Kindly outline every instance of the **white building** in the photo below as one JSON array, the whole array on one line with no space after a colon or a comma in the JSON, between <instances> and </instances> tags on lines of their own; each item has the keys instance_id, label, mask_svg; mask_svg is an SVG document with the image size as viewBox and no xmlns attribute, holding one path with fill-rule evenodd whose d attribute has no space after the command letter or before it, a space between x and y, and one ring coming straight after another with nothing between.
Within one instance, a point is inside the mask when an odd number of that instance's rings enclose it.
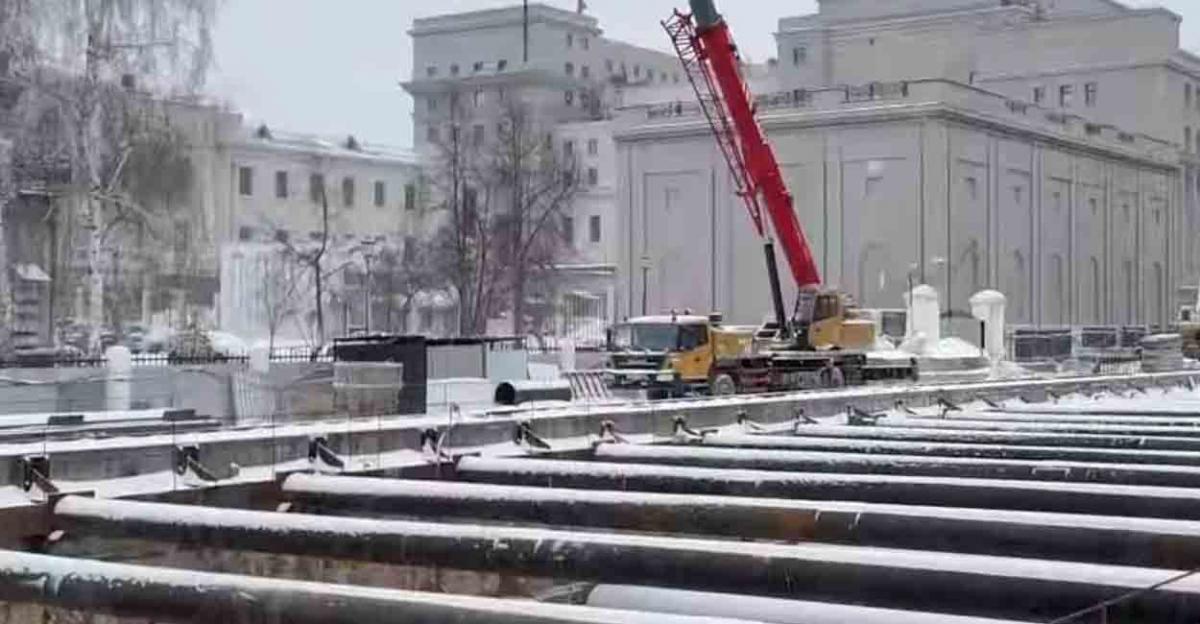
<instances>
[{"instance_id":1,"label":"white building","mask_svg":"<svg viewBox=\"0 0 1200 624\"><path fill-rule=\"evenodd\" d=\"M281 266L270 258L289 252L311 253L327 238L328 256L322 268L326 274L326 338L361 330L418 331L434 334L445 333L451 303L426 293L418 297L390 296L385 284L391 282L420 229L425 210L416 156L406 151L363 143L351 136L338 140L281 132L264 127L246 128L229 144L230 164L229 212L222 242L222 283L220 317L222 329L247 337L262 337L268 333L263 289L269 272ZM302 310L283 324L282 338L314 340L314 305L310 272L306 271ZM324 222L323 200L328 204L328 226Z\"/></svg>"},{"instance_id":2,"label":"white building","mask_svg":"<svg viewBox=\"0 0 1200 624\"><path fill-rule=\"evenodd\" d=\"M550 136L559 150L578 166L582 190L561 226L573 252L559 268L564 282L560 291L558 332L598 341L615 311L615 283L617 251L615 204L615 154L609 117L620 90L634 86L680 85L683 78L679 62L673 55L606 39L594 17L531 2L526 11L522 6L445 15L415 20L409 33L413 41L412 79L402 85L414 100L414 137L417 152L425 156L457 126L474 143L483 144L494 137L505 103L518 99L532 110L536 129Z\"/></svg>"},{"instance_id":3,"label":"white building","mask_svg":"<svg viewBox=\"0 0 1200 624\"><path fill-rule=\"evenodd\" d=\"M773 142L825 280L871 307L898 307L910 281L925 281L942 290L945 307L961 312L972 292L995 287L1009 295L1014 323L1164 323L1172 313L1176 288L1196 282L1196 182L1191 149L1183 146L1196 111L1194 58L1178 50L1178 17L1161 10L1131 10L1109 0L1008 1L994 0L822 0L818 15L781 19L775 93L759 92L759 115ZM690 102L628 105L617 118L621 315L678 307L721 309L740 322L759 322L770 307L761 252L704 120Z\"/></svg>"}]
</instances>

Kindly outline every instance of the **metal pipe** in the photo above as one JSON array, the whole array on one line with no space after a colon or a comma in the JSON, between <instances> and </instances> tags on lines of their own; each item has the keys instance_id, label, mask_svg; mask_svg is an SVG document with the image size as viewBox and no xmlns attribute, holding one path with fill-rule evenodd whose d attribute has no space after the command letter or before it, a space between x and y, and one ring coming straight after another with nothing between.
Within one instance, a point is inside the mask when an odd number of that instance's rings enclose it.
<instances>
[{"instance_id":1,"label":"metal pipe","mask_svg":"<svg viewBox=\"0 0 1200 624\"><path fill-rule=\"evenodd\" d=\"M674 624L735 624L738 620L658 614L649 615L597 608L417 592L339 584L330 584L62 558L15 551L0 551L0 598L6 602L30 603L132 618L151 618L157 622L287 622L291 624L359 624L365 622L411 621L433 624L513 624L667 622Z\"/></svg>"},{"instance_id":2,"label":"metal pipe","mask_svg":"<svg viewBox=\"0 0 1200 624\"><path fill-rule=\"evenodd\" d=\"M568 402L572 400L572 393L570 384L565 380L551 381L541 381L524 380L520 381L506 381L497 385L494 395L494 400L498 405L512 406L535 401L564 401Z\"/></svg>"},{"instance_id":3,"label":"metal pipe","mask_svg":"<svg viewBox=\"0 0 1200 624\"><path fill-rule=\"evenodd\" d=\"M729 536L740 538L791 541L817 541L861 545L1028 557L1154 567L1192 568L1200 566L1200 522L1029 512L807 500L491 485L455 482L331 476L296 473L282 483L282 494L300 510L339 514L368 513L402 514L407 517L456 517L645 531Z\"/></svg>"},{"instance_id":4,"label":"metal pipe","mask_svg":"<svg viewBox=\"0 0 1200 624\"><path fill-rule=\"evenodd\" d=\"M930 457L919 455L881 455L783 450L744 449L689 446L602 444L595 448L593 457L601 461L782 471L799 471L824 473L893 474L990 479L1009 479L1181 487L1200 487L1200 467L1184 466L1153 466L1133 464L1109 464L1063 461L1048 462L1031 460Z\"/></svg>"},{"instance_id":5,"label":"metal pipe","mask_svg":"<svg viewBox=\"0 0 1200 624\"><path fill-rule=\"evenodd\" d=\"M876 426L802 425L796 429L796 433L803 436L866 439L895 439L1000 444L1024 444L1048 446L1062 446L1200 451L1200 438L1172 437L1151 437L1139 435L1107 435L1047 432L958 430L946 428L928 428Z\"/></svg>"},{"instance_id":6,"label":"metal pipe","mask_svg":"<svg viewBox=\"0 0 1200 624\"><path fill-rule=\"evenodd\" d=\"M625 585L597 585L588 589L584 604L611 609L625 609L677 614L687 614L738 617L775 624L845 624L849 622L872 624L1018 624L1012 621L932 613L905 611L859 606L688 591Z\"/></svg>"},{"instance_id":7,"label":"metal pipe","mask_svg":"<svg viewBox=\"0 0 1200 624\"><path fill-rule=\"evenodd\" d=\"M572 461L462 457L458 464L458 478L478 482L582 488L598 488L740 496L762 496L956 507L993 508L1139 517L1200 519L1200 491L1193 489L1074 483L1049 483L1012 480L976 479L883 475L859 475L782 472Z\"/></svg>"},{"instance_id":8,"label":"metal pipe","mask_svg":"<svg viewBox=\"0 0 1200 624\"><path fill-rule=\"evenodd\" d=\"M940 419L923 418L915 419L893 419L885 418L875 422L878 427L953 430L1047 433L1080 434L1126 436L1157 436L1200 437L1200 423L1193 423L1181 426L1129 425L1123 424L1081 423L1025 422L979 421L952 418Z\"/></svg>"},{"instance_id":9,"label":"metal pipe","mask_svg":"<svg viewBox=\"0 0 1200 624\"><path fill-rule=\"evenodd\" d=\"M754 449L783 449L813 451L832 451L877 454L906 454L932 456L1064 461L1107 462L1130 464L1155 464L1200 465L1200 453L1175 451L1016 445L1009 446L994 444L942 442L914 440L850 439L822 437L749 435L706 436L702 443L706 446Z\"/></svg>"},{"instance_id":10,"label":"metal pipe","mask_svg":"<svg viewBox=\"0 0 1200 624\"><path fill-rule=\"evenodd\" d=\"M1177 571L1005 557L877 549L814 543L784 544L552 530L548 529L345 518L332 522L329 517L84 498L70 495L58 501L53 514L70 530L113 536L322 557L536 574L577 580L639 584L840 602L874 603L882 607L917 609L938 608L978 615L1020 617L1032 614L1071 612L1130 589L1144 587L1172 577ZM1200 580L1181 582L1135 602L1145 615L1200 618Z\"/></svg>"},{"instance_id":11,"label":"metal pipe","mask_svg":"<svg viewBox=\"0 0 1200 624\"><path fill-rule=\"evenodd\" d=\"M1037 423L1052 424L1080 424L1149 426L1173 426L1185 428L1200 428L1200 417L1172 416L1115 416L1059 414L1033 414L1006 412L982 412L969 411L948 413L945 417L929 413L905 414L902 419L915 423L923 423L927 426L935 427L947 423L969 422L1009 424ZM892 422L888 419L881 422Z\"/></svg>"}]
</instances>

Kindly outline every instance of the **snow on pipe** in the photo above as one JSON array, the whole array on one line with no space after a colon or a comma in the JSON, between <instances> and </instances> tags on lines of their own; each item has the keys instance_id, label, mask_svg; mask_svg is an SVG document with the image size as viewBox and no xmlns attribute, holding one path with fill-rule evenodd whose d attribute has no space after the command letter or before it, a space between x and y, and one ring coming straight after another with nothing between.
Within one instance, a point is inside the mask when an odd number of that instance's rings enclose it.
<instances>
[{"instance_id":1,"label":"snow on pipe","mask_svg":"<svg viewBox=\"0 0 1200 624\"><path fill-rule=\"evenodd\" d=\"M676 614L704 614L712 616L734 616L776 624L845 624L849 622L871 624L1019 624L1015 621L847 605L666 589L650 587L602 584L592 587L587 595L585 604L608 609L625 609Z\"/></svg>"},{"instance_id":2,"label":"snow on pipe","mask_svg":"<svg viewBox=\"0 0 1200 624\"><path fill-rule=\"evenodd\" d=\"M1182 487L1200 487L1200 466L1156 466L1141 464L1112 464L1060 461L1051 463L1035 460L957 458L916 455L876 455L861 453L849 453L660 445L644 446L621 444L601 444L594 449L594 458L601 461L765 470L866 474L891 474L992 479L1006 479Z\"/></svg>"},{"instance_id":3,"label":"snow on pipe","mask_svg":"<svg viewBox=\"0 0 1200 624\"><path fill-rule=\"evenodd\" d=\"M484 517L495 520L738 537L790 541L815 541L925 550L937 550L1142 566L1192 568L1200 565L1200 522L981 509L961 509L834 501L821 501L493 485L456 482L314 475L296 472L282 483L283 495L303 509L337 513L369 512L439 517Z\"/></svg>"},{"instance_id":4,"label":"snow on pipe","mask_svg":"<svg viewBox=\"0 0 1200 624\"><path fill-rule=\"evenodd\" d=\"M1193 422L1179 426L1144 424L1066 423L1038 422L1015 422L959 420L951 418L939 420L929 418L905 419L883 418L874 423L879 427L954 430L1053 433L1078 434L1100 434L1122 436L1165 436L1200 437L1200 422Z\"/></svg>"},{"instance_id":5,"label":"snow on pipe","mask_svg":"<svg viewBox=\"0 0 1200 624\"><path fill-rule=\"evenodd\" d=\"M804 436L841 438L919 440L995 444L1025 444L1047 446L1064 446L1110 448L1128 448L1200 451L1200 438L1144 436L1140 435L1087 434L1047 432L967 430L942 428L893 427L879 426L802 425L796 428L796 434Z\"/></svg>"},{"instance_id":6,"label":"snow on pipe","mask_svg":"<svg viewBox=\"0 0 1200 624\"><path fill-rule=\"evenodd\" d=\"M433 624L509 624L594 623L735 624L742 620L643 613L512 600L506 600L224 574L47 556L14 551L0 551L0 599L7 602L40 604L125 617L184 622L288 622L292 624L358 624L364 622L412 621Z\"/></svg>"},{"instance_id":7,"label":"snow on pipe","mask_svg":"<svg viewBox=\"0 0 1200 624\"><path fill-rule=\"evenodd\" d=\"M1011 480L884 475L810 473L574 461L462 457L456 470L459 479L476 482L580 488L600 488L682 493L838 500L951 507L985 508L1200 520L1200 489L1081 483L1059 483Z\"/></svg>"},{"instance_id":8,"label":"snow on pipe","mask_svg":"<svg viewBox=\"0 0 1200 624\"><path fill-rule=\"evenodd\" d=\"M1177 451L1022 445L1008 445L910 440L868 439L852 439L831 437L775 436L722 434L706 436L701 444L708 446L750 449L780 449L814 451L832 451L877 454L910 454L930 456L1123 463L1128 464L1155 464L1200 465L1200 453Z\"/></svg>"},{"instance_id":9,"label":"snow on pipe","mask_svg":"<svg viewBox=\"0 0 1200 624\"><path fill-rule=\"evenodd\" d=\"M1200 427L1200 413L1196 416L1160 416L1156 415L1138 416L1058 414L1033 414L1004 411L965 411L961 412L951 412L945 416L931 413L907 414L902 418L909 423L923 423L927 426L935 427L955 423L984 423L1007 424L1036 423L1062 425L1079 425L1083 424L1112 425ZM892 419L883 419L880 423L891 424Z\"/></svg>"},{"instance_id":10,"label":"snow on pipe","mask_svg":"<svg viewBox=\"0 0 1200 624\"><path fill-rule=\"evenodd\" d=\"M58 502L54 514L70 530L108 535L313 556L417 565L445 565L466 569L507 571L589 581L658 585L679 588L862 603L891 608L925 609L936 608L967 614L1012 617L1043 613L1068 613L1125 591L1164 581L1176 573L1169 570L938 552L870 548L813 543L787 544L582 532L528 528L329 517L84 498L70 495ZM1200 579L1176 584L1136 602L1141 613L1200 618Z\"/></svg>"}]
</instances>

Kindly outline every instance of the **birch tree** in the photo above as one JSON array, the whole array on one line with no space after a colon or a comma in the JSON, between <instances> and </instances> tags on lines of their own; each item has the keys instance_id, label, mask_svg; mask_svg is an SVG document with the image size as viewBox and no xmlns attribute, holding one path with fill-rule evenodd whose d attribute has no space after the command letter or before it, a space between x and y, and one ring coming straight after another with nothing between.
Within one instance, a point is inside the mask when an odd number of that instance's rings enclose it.
<instances>
[{"instance_id":1,"label":"birch tree","mask_svg":"<svg viewBox=\"0 0 1200 624\"><path fill-rule=\"evenodd\" d=\"M96 350L104 320L104 275L101 269L106 220L118 212L140 212L121 181L137 139L136 122L157 98L193 98L203 86L213 58L211 33L219 0L0 0L0 66L6 86L20 88L24 116L35 117L52 107L66 145L62 155L70 168L69 194L88 230L88 282L90 345Z\"/></svg>"}]
</instances>

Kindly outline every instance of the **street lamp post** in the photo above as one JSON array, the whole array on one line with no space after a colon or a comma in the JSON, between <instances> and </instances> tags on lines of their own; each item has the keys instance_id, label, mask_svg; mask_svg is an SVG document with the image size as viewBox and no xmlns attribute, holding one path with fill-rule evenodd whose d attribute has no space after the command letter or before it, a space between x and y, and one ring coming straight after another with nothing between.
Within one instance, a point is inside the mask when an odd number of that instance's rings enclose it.
<instances>
[{"instance_id":1,"label":"street lamp post","mask_svg":"<svg viewBox=\"0 0 1200 624\"><path fill-rule=\"evenodd\" d=\"M362 244L365 271L363 287L364 307L364 333L369 334L371 330L371 261L373 257L374 246L379 241L372 239L363 239Z\"/></svg>"}]
</instances>

